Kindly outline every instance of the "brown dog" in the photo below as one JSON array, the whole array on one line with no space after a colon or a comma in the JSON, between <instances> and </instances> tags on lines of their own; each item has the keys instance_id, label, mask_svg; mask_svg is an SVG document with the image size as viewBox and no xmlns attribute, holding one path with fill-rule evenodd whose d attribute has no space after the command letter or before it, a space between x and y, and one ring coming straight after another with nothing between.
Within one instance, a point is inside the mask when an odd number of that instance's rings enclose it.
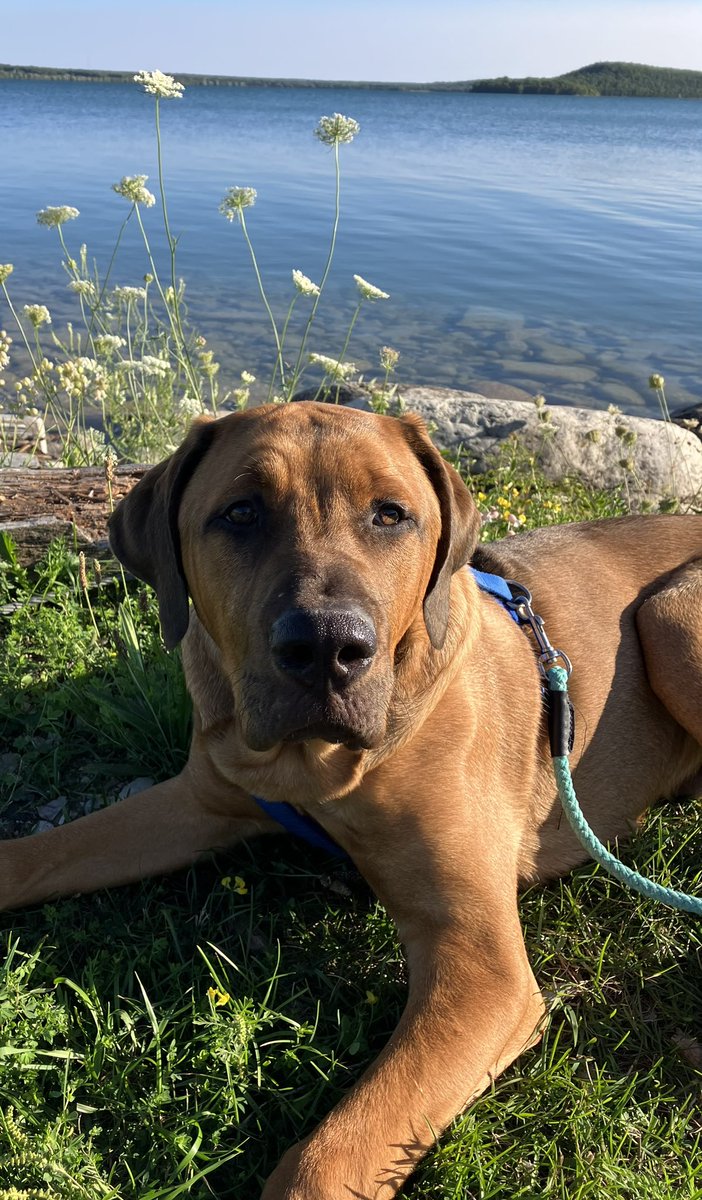
<instances>
[{"instance_id":1,"label":"brown dog","mask_svg":"<svg viewBox=\"0 0 702 1200\"><path fill-rule=\"evenodd\" d=\"M468 490L433 447L418 419L381 417L314 403L269 407L195 425L182 447L136 486L111 519L112 547L129 569L157 588L166 645L181 642L196 720L190 760L180 776L70 825L0 846L0 898L6 907L123 883L188 865L203 852L279 828L250 797L289 802L316 819L349 854L396 921L410 963L408 1007L387 1048L315 1132L288 1152L265 1186L264 1200L388 1200L452 1118L539 1035L544 1006L526 955L517 913L517 885L565 872L585 857L558 810L548 753L534 644L462 568L475 550L480 521ZM604 841L629 832L645 806L691 782L702 766L702 517L653 516L560 527L523 535L476 552L475 563L528 585L551 636L577 663L571 686L579 727L572 759L577 790L596 831Z\"/></svg>"}]
</instances>

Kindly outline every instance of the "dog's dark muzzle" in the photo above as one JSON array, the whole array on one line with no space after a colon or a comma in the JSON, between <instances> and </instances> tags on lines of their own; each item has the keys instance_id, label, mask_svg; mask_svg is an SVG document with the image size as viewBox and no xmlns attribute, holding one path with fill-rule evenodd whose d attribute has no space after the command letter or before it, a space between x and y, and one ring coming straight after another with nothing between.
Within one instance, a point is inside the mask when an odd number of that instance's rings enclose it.
<instances>
[{"instance_id":1,"label":"dog's dark muzzle","mask_svg":"<svg viewBox=\"0 0 702 1200\"><path fill-rule=\"evenodd\" d=\"M377 650L376 631L370 618L358 608L334 609L289 609L274 621L271 630L269 644L276 668L288 679L309 690L325 693L343 692L361 677L370 667Z\"/></svg>"}]
</instances>

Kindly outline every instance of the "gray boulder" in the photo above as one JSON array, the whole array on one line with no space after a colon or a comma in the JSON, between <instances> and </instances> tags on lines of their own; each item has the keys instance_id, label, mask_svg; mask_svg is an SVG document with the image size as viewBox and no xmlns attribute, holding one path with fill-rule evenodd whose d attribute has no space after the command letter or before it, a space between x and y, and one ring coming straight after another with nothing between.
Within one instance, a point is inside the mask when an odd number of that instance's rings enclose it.
<instances>
[{"instance_id":1,"label":"gray boulder","mask_svg":"<svg viewBox=\"0 0 702 1200\"><path fill-rule=\"evenodd\" d=\"M688 428L656 419L630 416L604 410L559 406L538 407L534 401L493 399L474 393L441 388L414 387L401 389L401 406L422 416L429 426L434 441L441 449L460 453L474 472L484 471L498 447L512 436L529 455L534 455L548 478L558 481L567 475L576 475L592 487L613 488L626 484L633 502L677 498L685 504L702 503L702 441ZM339 397L340 402L359 408L371 408L367 394L355 390Z\"/></svg>"}]
</instances>

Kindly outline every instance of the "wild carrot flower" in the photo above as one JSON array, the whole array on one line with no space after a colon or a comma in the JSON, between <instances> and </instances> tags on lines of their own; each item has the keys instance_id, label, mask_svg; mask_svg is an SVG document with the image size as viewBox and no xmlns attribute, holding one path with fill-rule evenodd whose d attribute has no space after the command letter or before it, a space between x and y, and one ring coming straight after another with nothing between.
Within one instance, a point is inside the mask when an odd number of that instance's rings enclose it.
<instances>
[{"instance_id":1,"label":"wild carrot flower","mask_svg":"<svg viewBox=\"0 0 702 1200\"><path fill-rule=\"evenodd\" d=\"M134 75L134 81L144 87L145 92L164 99L181 98L184 90L184 85L175 80L172 76L165 74L159 70L149 71L143 70Z\"/></svg>"},{"instance_id":2,"label":"wild carrot flower","mask_svg":"<svg viewBox=\"0 0 702 1200\"><path fill-rule=\"evenodd\" d=\"M179 415L184 418L193 418L201 414L202 410L202 405L196 398L185 394L177 403L176 407Z\"/></svg>"},{"instance_id":3,"label":"wild carrot flower","mask_svg":"<svg viewBox=\"0 0 702 1200\"><path fill-rule=\"evenodd\" d=\"M339 381L346 380L358 372L355 364L351 362L341 362L330 357L315 353L310 353L308 357L310 363L322 367L326 375Z\"/></svg>"},{"instance_id":4,"label":"wild carrot flower","mask_svg":"<svg viewBox=\"0 0 702 1200\"><path fill-rule=\"evenodd\" d=\"M248 386L252 385L256 381L256 377L248 371L243 370L240 377L243 383Z\"/></svg>"},{"instance_id":5,"label":"wild carrot flower","mask_svg":"<svg viewBox=\"0 0 702 1200\"><path fill-rule=\"evenodd\" d=\"M83 279L71 280L67 287L76 294L92 298L96 297L96 288L93 280Z\"/></svg>"},{"instance_id":6,"label":"wild carrot flower","mask_svg":"<svg viewBox=\"0 0 702 1200\"><path fill-rule=\"evenodd\" d=\"M106 334L95 337L94 342L97 352L103 354L107 354L120 348L126 344L125 339L120 336L112 334Z\"/></svg>"},{"instance_id":7,"label":"wild carrot flower","mask_svg":"<svg viewBox=\"0 0 702 1200\"><path fill-rule=\"evenodd\" d=\"M242 209L254 205L257 195L256 189L248 187L230 187L227 191L219 206L219 211L231 222L241 217Z\"/></svg>"},{"instance_id":8,"label":"wild carrot flower","mask_svg":"<svg viewBox=\"0 0 702 1200\"><path fill-rule=\"evenodd\" d=\"M4 283L9 277L12 273L14 269L13 265L8 263L9 264L0 264L0 284Z\"/></svg>"},{"instance_id":9,"label":"wild carrot flower","mask_svg":"<svg viewBox=\"0 0 702 1200\"><path fill-rule=\"evenodd\" d=\"M380 365L383 370L390 372L394 370L399 360L400 355L399 351L387 346L383 346L380 350Z\"/></svg>"},{"instance_id":10,"label":"wild carrot flower","mask_svg":"<svg viewBox=\"0 0 702 1200\"><path fill-rule=\"evenodd\" d=\"M24 305L23 310L25 314L35 329L44 323L51 324L51 316L47 306L36 304L29 305Z\"/></svg>"},{"instance_id":11,"label":"wild carrot flower","mask_svg":"<svg viewBox=\"0 0 702 1200\"><path fill-rule=\"evenodd\" d=\"M362 298L372 301L382 300L386 300L390 298L388 294L364 279L359 275L354 275L354 280Z\"/></svg>"},{"instance_id":12,"label":"wild carrot flower","mask_svg":"<svg viewBox=\"0 0 702 1200\"><path fill-rule=\"evenodd\" d=\"M355 119L335 113L331 116L322 116L319 120L318 124L314 131L314 135L324 144L330 146L352 142L354 138L360 131L360 125Z\"/></svg>"},{"instance_id":13,"label":"wild carrot flower","mask_svg":"<svg viewBox=\"0 0 702 1200\"><path fill-rule=\"evenodd\" d=\"M2 370L9 365L10 359L10 355L9 350L13 340L5 330L0 330L0 370Z\"/></svg>"},{"instance_id":14,"label":"wild carrot flower","mask_svg":"<svg viewBox=\"0 0 702 1200\"><path fill-rule=\"evenodd\" d=\"M104 383L103 369L96 360L85 356L79 356L57 364L57 373L59 385L68 396L84 394L90 385L97 382L99 386Z\"/></svg>"},{"instance_id":15,"label":"wild carrot flower","mask_svg":"<svg viewBox=\"0 0 702 1200\"><path fill-rule=\"evenodd\" d=\"M320 295L320 288L312 280L299 270L293 268L292 275L293 283L296 289L300 294L315 297Z\"/></svg>"},{"instance_id":16,"label":"wild carrot flower","mask_svg":"<svg viewBox=\"0 0 702 1200\"><path fill-rule=\"evenodd\" d=\"M128 301L133 300L145 300L147 295L145 287L140 287L124 285L115 287L112 294L115 299L123 299Z\"/></svg>"},{"instance_id":17,"label":"wild carrot flower","mask_svg":"<svg viewBox=\"0 0 702 1200\"><path fill-rule=\"evenodd\" d=\"M145 355L140 359L136 360L132 359L124 359L118 365L119 369L126 372L133 371L138 371L145 375L161 377L168 375L171 369L170 363L167 359L163 359L156 356Z\"/></svg>"},{"instance_id":18,"label":"wild carrot flower","mask_svg":"<svg viewBox=\"0 0 702 1200\"><path fill-rule=\"evenodd\" d=\"M136 204L142 204L146 207L152 207L155 203L155 195L144 186L149 175L141 174L139 175L123 177L120 182L112 185L113 191Z\"/></svg>"},{"instance_id":19,"label":"wild carrot flower","mask_svg":"<svg viewBox=\"0 0 702 1200\"><path fill-rule=\"evenodd\" d=\"M48 227L57 227L70 220L77 218L80 214L77 208L69 206L50 206L37 212L36 216L37 222L41 225Z\"/></svg>"}]
</instances>

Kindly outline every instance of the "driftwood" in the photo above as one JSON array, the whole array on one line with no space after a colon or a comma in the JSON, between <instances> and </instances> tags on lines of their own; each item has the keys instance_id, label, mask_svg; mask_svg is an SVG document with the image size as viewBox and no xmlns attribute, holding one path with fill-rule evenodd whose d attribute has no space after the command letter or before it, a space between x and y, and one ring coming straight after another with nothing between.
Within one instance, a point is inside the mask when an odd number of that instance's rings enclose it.
<instances>
[{"instance_id":1,"label":"driftwood","mask_svg":"<svg viewBox=\"0 0 702 1200\"><path fill-rule=\"evenodd\" d=\"M112 501L103 468L36 468L0 469L0 534L5 533L12 539L22 565L30 565L43 555L50 541L63 536L68 544L92 556L104 559L109 556L107 541L107 521L113 504L123 497L149 468L141 464L116 467L111 487Z\"/></svg>"}]
</instances>

